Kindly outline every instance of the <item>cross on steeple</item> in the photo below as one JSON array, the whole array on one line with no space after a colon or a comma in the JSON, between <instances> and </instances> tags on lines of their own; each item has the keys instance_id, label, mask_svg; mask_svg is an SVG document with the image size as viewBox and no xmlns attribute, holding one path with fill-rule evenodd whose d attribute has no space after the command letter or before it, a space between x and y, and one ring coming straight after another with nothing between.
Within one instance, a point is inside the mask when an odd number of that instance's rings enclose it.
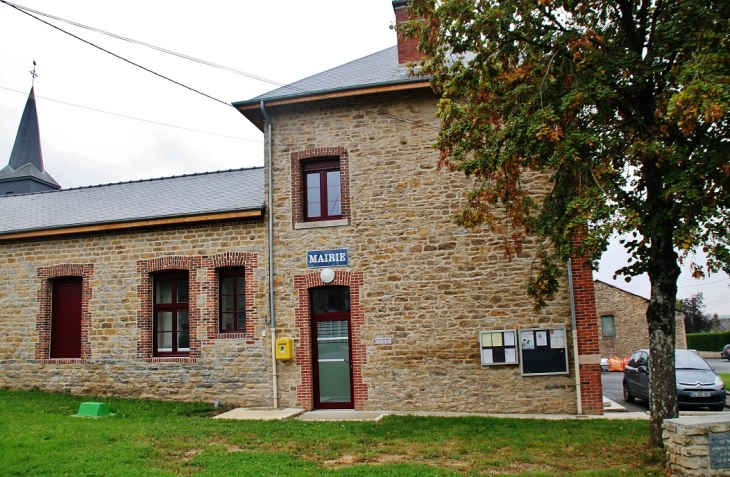
<instances>
[{"instance_id":1,"label":"cross on steeple","mask_svg":"<svg viewBox=\"0 0 730 477\"><path fill-rule=\"evenodd\" d=\"M32 87L34 87L34 81L37 76L38 78L38 75L36 73L36 64L35 60L33 60L33 64L34 66L33 70L29 71L32 77Z\"/></svg>"}]
</instances>

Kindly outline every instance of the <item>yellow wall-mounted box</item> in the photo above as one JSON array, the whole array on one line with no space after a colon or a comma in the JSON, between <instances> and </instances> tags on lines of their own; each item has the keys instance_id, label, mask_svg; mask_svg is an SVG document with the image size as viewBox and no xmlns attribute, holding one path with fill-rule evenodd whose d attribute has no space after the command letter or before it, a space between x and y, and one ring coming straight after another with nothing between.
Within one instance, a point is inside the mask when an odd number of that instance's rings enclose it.
<instances>
[{"instance_id":1,"label":"yellow wall-mounted box","mask_svg":"<svg viewBox=\"0 0 730 477\"><path fill-rule=\"evenodd\" d=\"M278 338L276 341L276 359L281 360L287 360L293 358L293 342L292 338L285 337L287 338Z\"/></svg>"}]
</instances>

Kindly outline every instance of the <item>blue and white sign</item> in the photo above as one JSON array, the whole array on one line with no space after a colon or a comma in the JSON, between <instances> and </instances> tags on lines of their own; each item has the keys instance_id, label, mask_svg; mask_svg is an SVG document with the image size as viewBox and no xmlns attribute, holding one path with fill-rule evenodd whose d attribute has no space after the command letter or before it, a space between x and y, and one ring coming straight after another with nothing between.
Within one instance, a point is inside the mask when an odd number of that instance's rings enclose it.
<instances>
[{"instance_id":1,"label":"blue and white sign","mask_svg":"<svg viewBox=\"0 0 730 477\"><path fill-rule=\"evenodd\" d=\"M349 263L348 249L335 249L333 250L311 251L307 251L306 260L308 268L342 266L347 266Z\"/></svg>"}]
</instances>

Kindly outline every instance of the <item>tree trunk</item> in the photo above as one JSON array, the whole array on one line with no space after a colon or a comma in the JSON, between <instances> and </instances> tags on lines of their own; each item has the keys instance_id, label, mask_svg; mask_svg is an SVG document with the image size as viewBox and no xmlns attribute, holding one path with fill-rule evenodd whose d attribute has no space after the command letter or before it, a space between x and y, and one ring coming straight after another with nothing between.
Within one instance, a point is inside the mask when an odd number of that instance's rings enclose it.
<instances>
[{"instance_id":1,"label":"tree trunk","mask_svg":"<svg viewBox=\"0 0 730 477\"><path fill-rule=\"evenodd\" d=\"M651 284L651 295L647 313L650 341L650 411L651 415L650 428L650 446L663 447L662 432L663 419L674 418L678 416L674 350L675 346L675 316L677 281L681 271L677 262L678 257L672 246L671 242L658 237L652 244L648 265L648 273Z\"/></svg>"}]
</instances>

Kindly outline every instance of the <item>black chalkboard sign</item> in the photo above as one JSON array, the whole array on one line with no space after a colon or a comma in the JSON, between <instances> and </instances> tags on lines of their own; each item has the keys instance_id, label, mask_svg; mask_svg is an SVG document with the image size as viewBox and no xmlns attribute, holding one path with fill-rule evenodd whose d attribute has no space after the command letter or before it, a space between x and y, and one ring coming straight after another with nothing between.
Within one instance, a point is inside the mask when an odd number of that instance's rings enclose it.
<instances>
[{"instance_id":1,"label":"black chalkboard sign","mask_svg":"<svg viewBox=\"0 0 730 477\"><path fill-rule=\"evenodd\" d=\"M522 368L522 375L529 375L568 374L567 337L565 328L538 328L534 329L523 329L519 331L519 337Z\"/></svg>"}]
</instances>

